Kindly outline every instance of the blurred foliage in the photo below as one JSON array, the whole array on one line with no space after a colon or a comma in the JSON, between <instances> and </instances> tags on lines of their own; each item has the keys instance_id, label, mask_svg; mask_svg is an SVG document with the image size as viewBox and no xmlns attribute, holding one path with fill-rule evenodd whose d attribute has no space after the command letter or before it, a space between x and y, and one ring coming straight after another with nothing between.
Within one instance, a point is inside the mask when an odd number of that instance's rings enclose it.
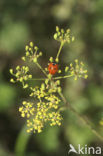
<instances>
[{"instance_id":1,"label":"blurred foliage","mask_svg":"<svg viewBox=\"0 0 103 156\"><path fill-rule=\"evenodd\" d=\"M19 23L8 22L8 24L6 25L4 25L3 29L0 34L0 40L1 50L3 51L10 52L14 53L12 52L20 50L20 46L21 48L22 46L25 42L26 41L25 39L29 37L28 32L27 25L25 23L21 22L22 23L18 22Z\"/></svg>"},{"instance_id":2,"label":"blurred foliage","mask_svg":"<svg viewBox=\"0 0 103 156\"><path fill-rule=\"evenodd\" d=\"M2 82L0 85L0 97L1 95L0 102L0 112L3 112L3 110L7 111L5 110L10 109L10 106L11 108L15 99L16 94L16 90L11 86L7 84Z\"/></svg>"},{"instance_id":3,"label":"blurred foliage","mask_svg":"<svg viewBox=\"0 0 103 156\"><path fill-rule=\"evenodd\" d=\"M70 142L71 143L76 146L79 142L82 145L86 144L92 146L103 146L103 144L94 136L90 130L75 117L69 110L63 113L64 119L61 128L55 127L56 128L47 127L41 134L37 135L31 135L28 139L25 133L22 128L24 124L21 120L20 115L18 112L18 107L22 99L26 99L28 93L24 92L21 88L15 87L9 83L10 76L9 72L9 68L14 67L18 64L22 64L21 57L24 53L24 47L30 40L34 41L37 46L43 51L44 57L41 61L42 66L47 66L49 56L55 56L59 45L53 39L53 35L55 31L55 26L57 25L65 29L70 28L73 33L75 37L75 42L68 45L63 49L61 60L61 69L68 63L69 63L76 58L84 61L87 65L89 73L89 77L88 80L75 82L71 80L63 81L63 90L64 94L67 99L76 109L80 113L87 116L91 120L94 127L103 135L103 128L99 124L100 119L103 117L103 70L103 23L103 0L77 0L79 1L71 0L48 0L34 0L36 1L26 0L16 1L10 0L0 0L0 125L1 123L0 132L0 155L5 156L14 156L16 150L20 151L21 155L23 150L24 155L31 156L39 156L43 155L47 156L58 155L62 156L67 155L69 146ZM32 67L33 74L37 77L42 77L41 73L36 68ZM14 149L18 142L17 150ZM25 146L21 146L23 140ZM8 124L13 125L7 128ZM29 139L28 143L25 142ZM21 147L24 148L21 151Z\"/></svg>"},{"instance_id":4,"label":"blurred foliage","mask_svg":"<svg viewBox=\"0 0 103 156\"><path fill-rule=\"evenodd\" d=\"M59 145L58 134L59 136L59 130L60 132L59 127L47 127L45 131L39 135L36 136L36 139L41 148L45 153L46 150L46 153L54 151L52 152L54 152L58 149Z\"/></svg>"}]
</instances>

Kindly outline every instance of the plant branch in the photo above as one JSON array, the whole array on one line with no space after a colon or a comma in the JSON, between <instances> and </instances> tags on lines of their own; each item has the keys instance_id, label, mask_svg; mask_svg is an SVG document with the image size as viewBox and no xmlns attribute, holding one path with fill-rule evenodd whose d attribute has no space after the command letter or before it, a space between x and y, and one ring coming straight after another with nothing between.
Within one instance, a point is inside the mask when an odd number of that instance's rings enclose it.
<instances>
[{"instance_id":1,"label":"plant branch","mask_svg":"<svg viewBox=\"0 0 103 156\"><path fill-rule=\"evenodd\" d=\"M100 135L90 124L87 120L74 109L66 99L62 93L60 92L58 92L63 102L65 103L66 107L65 108L69 108L71 112L72 111L85 125L93 132L91 133L94 133L103 143L103 136ZM61 108L60 111L64 110L64 108L64 106L62 110Z\"/></svg>"},{"instance_id":2,"label":"plant branch","mask_svg":"<svg viewBox=\"0 0 103 156\"><path fill-rule=\"evenodd\" d=\"M67 75L65 76L55 77L51 79L54 80L63 79L72 77L74 75ZM34 79L29 79L29 81L32 80L43 81L47 79L48 78L32 78Z\"/></svg>"},{"instance_id":3,"label":"plant branch","mask_svg":"<svg viewBox=\"0 0 103 156\"><path fill-rule=\"evenodd\" d=\"M30 133L26 133L27 127L27 125L25 124L19 133L17 137L17 139L15 145L15 156L19 156L17 155L21 156L25 156L26 154L26 150L27 144L31 136L31 134Z\"/></svg>"},{"instance_id":4,"label":"plant branch","mask_svg":"<svg viewBox=\"0 0 103 156\"><path fill-rule=\"evenodd\" d=\"M32 79L28 79L28 81L34 81L32 80L39 81L43 81L47 79L45 78L34 78Z\"/></svg>"},{"instance_id":5,"label":"plant branch","mask_svg":"<svg viewBox=\"0 0 103 156\"><path fill-rule=\"evenodd\" d=\"M48 76L45 71L37 61L36 64L39 68L45 75L47 78Z\"/></svg>"},{"instance_id":6,"label":"plant branch","mask_svg":"<svg viewBox=\"0 0 103 156\"><path fill-rule=\"evenodd\" d=\"M55 77L53 78L54 80L59 79L63 79L68 78L74 76L72 75L67 75L65 76Z\"/></svg>"},{"instance_id":7,"label":"plant branch","mask_svg":"<svg viewBox=\"0 0 103 156\"><path fill-rule=\"evenodd\" d=\"M60 53L64 44L63 40L60 45L60 47L57 54L56 59L57 60L58 60Z\"/></svg>"}]
</instances>

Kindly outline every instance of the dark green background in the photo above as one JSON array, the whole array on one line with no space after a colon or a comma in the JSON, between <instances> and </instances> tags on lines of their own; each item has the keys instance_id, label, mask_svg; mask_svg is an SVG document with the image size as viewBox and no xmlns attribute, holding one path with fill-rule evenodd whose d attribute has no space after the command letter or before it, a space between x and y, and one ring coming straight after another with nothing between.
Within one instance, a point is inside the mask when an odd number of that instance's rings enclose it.
<instances>
[{"instance_id":1,"label":"dark green background","mask_svg":"<svg viewBox=\"0 0 103 156\"><path fill-rule=\"evenodd\" d=\"M62 81L64 95L76 110L83 115L86 115L91 122L93 127L103 136L103 128L99 124L100 119L103 117L103 69L102 71L103 63L103 0L33 0L35 1L27 0L0 0L0 156L12 156L16 155L18 156L22 155L29 156L67 156L70 143L77 147L78 144L96 147L97 146L103 146L102 142L72 113L69 110L62 114L64 119L61 127L52 127L46 126L41 134L28 135L26 132L25 121L20 116L18 109L22 101L23 100L28 98L28 92L24 91L19 84L14 85L9 82L11 76L9 73L9 68L15 68L18 64L22 65L21 56L24 55L24 47L32 40L43 52L43 56L40 60L43 67L46 67L50 56L54 56L55 58L59 45L59 43L53 40L53 34L54 34L56 25L65 29L70 28L72 33L75 37L75 42L65 46L61 54L61 68L70 63L75 59L79 59L80 61L84 61L87 65L89 77L88 80L83 80L75 81L71 79L65 80ZM32 65L33 76L38 77L43 76L39 70ZM37 81L33 83L37 85Z\"/></svg>"}]
</instances>

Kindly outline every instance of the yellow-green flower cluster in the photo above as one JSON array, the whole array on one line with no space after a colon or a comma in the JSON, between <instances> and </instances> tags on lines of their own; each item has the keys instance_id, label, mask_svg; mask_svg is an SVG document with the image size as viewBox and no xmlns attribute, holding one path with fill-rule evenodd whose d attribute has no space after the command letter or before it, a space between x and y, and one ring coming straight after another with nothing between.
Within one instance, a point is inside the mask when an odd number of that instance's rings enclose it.
<instances>
[{"instance_id":1,"label":"yellow-green flower cluster","mask_svg":"<svg viewBox=\"0 0 103 156\"><path fill-rule=\"evenodd\" d=\"M23 117L27 117L28 118L32 115L34 115L35 108L34 107L34 103L25 101L24 102L23 100L22 105L23 106L19 107L19 112L21 112L21 116Z\"/></svg>"},{"instance_id":2,"label":"yellow-green flower cluster","mask_svg":"<svg viewBox=\"0 0 103 156\"><path fill-rule=\"evenodd\" d=\"M25 48L26 53L25 51L25 55L26 56L22 57L22 60L26 61L27 58L30 62L32 62L36 63L38 58L41 56L42 56L42 52L39 52L38 49L40 49L36 46L34 46L33 42L30 42L28 46L27 44Z\"/></svg>"},{"instance_id":3,"label":"yellow-green flower cluster","mask_svg":"<svg viewBox=\"0 0 103 156\"><path fill-rule=\"evenodd\" d=\"M49 95L51 93L53 93L60 92L61 90L60 84L60 80L55 80L57 81L48 81L47 87L46 87L48 90ZM45 83L46 83L46 82L45 81Z\"/></svg>"},{"instance_id":4,"label":"yellow-green flower cluster","mask_svg":"<svg viewBox=\"0 0 103 156\"><path fill-rule=\"evenodd\" d=\"M27 120L27 128L28 126L27 132L29 133L33 131L34 133L37 132L39 133L42 132L42 128L44 127L42 120L39 120L34 118L34 119Z\"/></svg>"},{"instance_id":5,"label":"yellow-green flower cluster","mask_svg":"<svg viewBox=\"0 0 103 156\"><path fill-rule=\"evenodd\" d=\"M46 89L42 88L43 84L42 84L40 88L37 86L34 88L31 87L32 93L31 92L30 96L37 97L38 99L43 98L46 94L46 92L44 90Z\"/></svg>"},{"instance_id":6,"label":"yellow-green flower cluster","mask_svg":"<svg viewBox=\"0 0 103 156\"><path fill-rule=\"evenodd\" d=\"M60 99L56 96L54 94L50 94L50 95L45 97L45 99L49 102L45 103L49 106L47 107L50 108L58 109L58 104L60 103Z\"/></svg>"},{"instance_id":7,"label":"yellow-green flower cluster","mask_svg":"<svg viewBox=\"0 0 103 156\"><path fill-rule=\"evenodd\" d=\"M66 67L65 70L67 72L69 70L70 75L74 77L74 80L77 80L79 78L83 78L87 79L88 77L87 72L88 72L85 68L84 70L84 66L85 66L83 62L78 63L80 62L76 59L75 62L74 66L71 62L70 65L70 67Z\"/></svg>"},{"instance_id":8,"label":"yellow-green flower cluster","mask_svg":"<svg viewBox=\"0 0 103 156\"><path fill-rule=\"evenodd\" d=\"M27 124L28 128L27 132L31 132L31 131L40 133L42 130L46 122L49 122L51 126L56 125L61 125L61 122L62 118L59 111L58 112L60 102L61 100L55 94L54 89L50 89L52 90L49 92L51 85L53 85L53 81L52 83L48 88L47 88L46 84L42 83L40 87L31 88L31 92L30 96L34 99L37 100L37 104L36 102L34 106L34 104L30 102L23 101L22 105L24 105L19 108L20 113L21 112L21 117L27 117ZM56 80L56 84L57 86L57 82Z\"/></svg>"},{"instance_id":9,"label":"yellow-green flower cluster","mask_svg":"<svg viewBox=\"0 0 103 156\"><path fill-rule=\"evenodd\" d=\"M56 25L56 33L54 35L54 39L60 42L63 42L66 43L64 42L71 43L69 42L74 41L74 36L71 36L70 33L70 29L67 29L65 32L64 29L59 29L58 25L57 27Z\"/></svg>"},{"instance_id":10,"label":"yellow-green flower cluster","mask_svg":"<svg viewBox=\"0 0 103 156\"><path fill-rule=\"evenodd\" d=\"M48 114L50 123L50 126L59 125L60 127L62 118L59 112L53 112Z\"/></svg>"},{"instance_id":11,"label":"yellow-green flower cluster","mask_svg":"<svg viewBox=\"0 0 103 156\"><path fill-rule=\"evenodd\" d=\"M45 102L41 102L43 103L37 103L37 109L34 116L32 116L32 118L27 119L27 128L28 126L27 132L29 132L33 131L34 133L37 132L39 133L43 131L42 130L44 126L48 121L50 125L50 126L54 126L56 125L60 126L61 124L62 117L61 116L59 112L52 112L54 111L49 112L49 110Z\"/></svg>"},{"instance_id":12,"label":"yellow-green flower cluster","mask_svg":"<svg viewBox=\"0 0 103 156\"><path fill-rule=\"evenodd\" d=\"M29 72L29 67L27 66L21 66L23 67L17 66L16 69L16 73L14 73L13 69L10 69L10 73L15 77L15 79L11 78L10 81L10 82L14 83L17 82L21 82L23 86L23 88L27 88L28 86L27 82L25 85L25 81L27 81L27 80L32 78L32 75L27 73Z\"/></svg>"}]
</instances>

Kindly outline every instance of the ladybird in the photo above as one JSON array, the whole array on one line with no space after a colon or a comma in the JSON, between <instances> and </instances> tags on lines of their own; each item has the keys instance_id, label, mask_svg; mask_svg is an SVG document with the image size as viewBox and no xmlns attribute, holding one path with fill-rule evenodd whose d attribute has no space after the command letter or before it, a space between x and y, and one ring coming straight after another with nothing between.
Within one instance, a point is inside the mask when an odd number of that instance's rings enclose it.
<instances>
[{"instance_id":1,"label":"ladybird","mask_svg":"<svg viewBox=\"0 0 103 156\"><path fill-rule=\"evenodd\" d=\"M49 63L48 68L48 70L51 75L55 75L58 71L58 64L56 63Z\"/></svg>"}]
</instances>

